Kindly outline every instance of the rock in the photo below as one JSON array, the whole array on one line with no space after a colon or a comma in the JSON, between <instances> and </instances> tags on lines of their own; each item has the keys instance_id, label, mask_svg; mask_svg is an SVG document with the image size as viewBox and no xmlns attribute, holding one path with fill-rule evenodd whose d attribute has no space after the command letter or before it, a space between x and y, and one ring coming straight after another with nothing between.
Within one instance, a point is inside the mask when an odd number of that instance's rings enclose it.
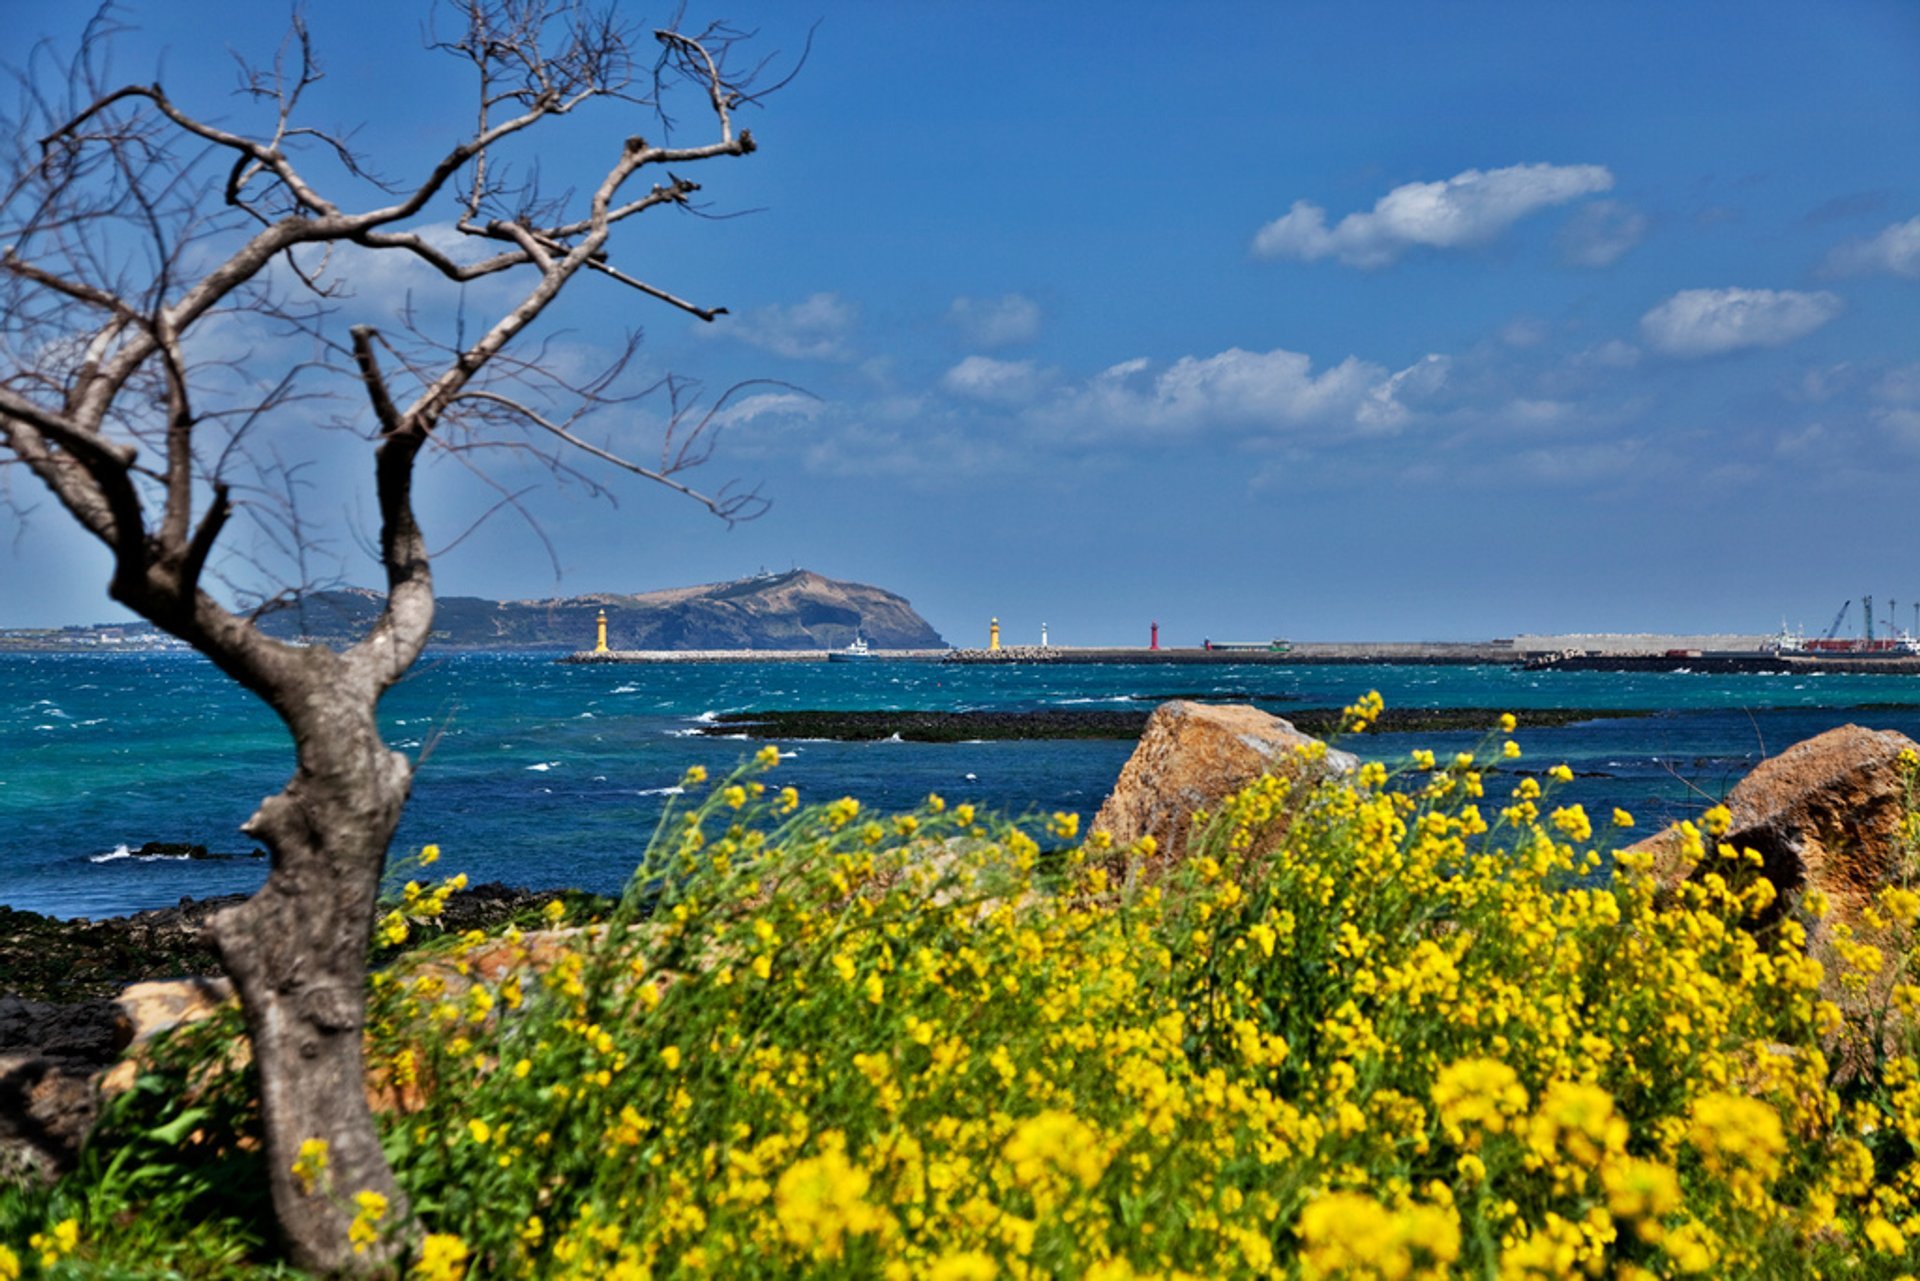
<instances>
[{"instance_id":1,"label":"rock","mask_svg":"<svg viewBox=\"0 0 1920 1281\"><path fill-rule=\"evenodd\" d=\"M1898 966L1885 966L1862 985L1849 981L1845 949L1840 946L1843 929L1874 943L1888 941L1862 917L1875 892L1910 875L1900 834L1908 804L1906 776L1898 760L1903 752L1920 748L1903 734L1845 725L1794 745L1761 763L1726 796L1730 827L1718 843L1707 836L1708 856L1695 867L1683 859L1677 825L1624 850L1653 854L1653 872L1670 892L1690 875L1715 868L1714 846L1720 843L1761 854L1762 872L1781 893L1776 905L1749 925L1760 932L1771 930L1798 897L1816 889L1826 895L1831 911L1810 924L1806 952L1823 967L1821 994L1843 1012L1840 1028L1826 1048L1842 1080L1866 1069L1899 1034L1905 1018L1897 1013L1882 1027L1891 986L1900 979Z\"/></svg>"},{"instance_id":2,"label":"rock","mask_svg":"<svg viewBox=\"0 0 1920 1281\"><path fill-rule=\"evenodd\" d=\"M27 1180L46 1181L72 1168L84 1137L98 1114L98 1096L92 1080L115 1057L122 1045L114 1020L114 1003L102 999L62 1004L0 997L0 1188Z\"/></svg>"},{"instance_id":3,"label":"rock","mask_svg":"<svg viewBox=\"0 0 1920 1281\"><path fill-rule=\"evenodd\" d=\"M1754 849L1764 858L1763 872L1783 894L1813 889L1823 891L1835 908L1833 919L1851 921L1870 896L1901 872L1900 828L1907 812L1906 782L1899 764L1900 753L1920 747L1899 732L1872 730L1849 724L1803 741L1762 762L1725 798L1732 822L1723 840L1738 849ZM1627 848L1655 854L1655 872L1671 885L1686 875L1676 856L1677 826Z\"/></svg>"},{"instance_id":4,"label":"rock","mask_svg":"<svg viewBox=\"0 0 1920 1281\"><path fill-rule=\"evenodd\" d=\"M1160 847L1159 864L1182 858L1191 814L1198 809L1209 808L1262 775L1275 772L1296 773L1303 763L1297 749L1319 742L1295 729L1289 722L1250 706L1171 701L1155 709L1135 750L1092 823L1092 830L1106 832L1120 849L1150 834ZM1329 750L1316 772L1324 774L1351 772L1359 763L1350 753Z\"/></svg>"},{"instance_id":5,"label":"rock","mask_svg":"<svg viewBox=\"0 0 1920 1281\"><path fill-rule=\"evenodd\" d=\"M92 1080L99 1066L30 1053L0 1053L0 1188L33 1182L48 1182L74 1167L83 1140L99 1113L99 1097Z\"/></svg>"},{"instance_id":6,"label":"rock","mask_svg":"<svg viewBox=\"0 0 1920 1281\"><path fill-rule=\"evenodd\" d=\"M164 1032L208 1018L235 999L233 986L227 978L202 977L173 980L140 982L129 985L114 1003L114 1023L120 1045L130 1051L100 1077L100 1091L109 1097L131 1088L143 1065L142 1049L147 1043ZM240 1055L236 1062L245 1062L245 1055Z\"/></svg>"},{"instance_id":7,"label":"rock","mask_svg":"<svg viewBox=\"0 0 1920 1281\"><path fill-rule=\"evenodd\" d=\"M193 860L222 859L230 856L211 854L205 845L195 843L158 841L149 840L134 851L135 857L158 857L185 858Z\"/></svg>"}]
</instances>

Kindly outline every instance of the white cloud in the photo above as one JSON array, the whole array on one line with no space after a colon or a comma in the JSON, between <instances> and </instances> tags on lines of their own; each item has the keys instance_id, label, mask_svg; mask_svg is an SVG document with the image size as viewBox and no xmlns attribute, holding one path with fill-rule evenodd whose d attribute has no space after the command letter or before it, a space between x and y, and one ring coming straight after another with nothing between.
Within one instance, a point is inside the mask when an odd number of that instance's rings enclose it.
<instances>
[{"instance_id":1,"label":"white cloud","mask_svg":"<svg viewBox=\"0 0 1920 1281\"><path fill-rule=\"evenodd\" d=\"M1888 369L1871 392L1875 399L1893 403L1920 403L1920 363L1913 363Z\"/></svg>"},{"instance_id":2,"label":"white cloud","mask_svg":"<svg viewBox=\"0 0 1920 1281\"><path fill-rule=\"evenodd\" d=\"M1618 201L1604 200L1590 203L1574 213L1562 229L1558 238L1564 259L1574 265L1593 268L1609 266L1641 243L1650 225L1647 216Z\"/></svg>"},{"instance_id":3,"label":"white cloud","mask_svg":"<svg viewBox=\"0 0 1920 1281\"><path fill-rule=\"evenodd\" d=\"M1050 415L1099 431L1142 429L1160 434L1224 427L1284 430L1320 426L1383 430L1398 427L1410 418L1412 405L1444 385L1450 364L1446 356L1430 355L1397 373L1353 356L1316 374L1310 356L1281 349L1262 353L1233 348L1209 357L1183 357L1153 376L1145 358L1115 365L1048 407Z\"/></svg>"},{"instance_id":4,"label":"white cloud","mask_svg":"<svg viewBox=\"0 0 1920 1281\"><path fill-rule=\"evenodd\" d=\"M1877 425L1897 444L1908 449L1920 449L1920 410L1908 408L1886 408L1873 411L1872 416Z\"/></svg>"},{"instance_id":5,"label":"white cloud","mask_svg":"<svg viewBox=\"0 0 1920 1281\"><path fill-rule=\"evenodd\" d=\"M1053 380L1051 373L1040 369L1033 360L1007 361L974 354L950 368L942 378L942 386L955 395L982 402L1013 405L1032 402Z\"/></svg>"},{"instance_id":6,"label":"white cloud","mask_svg":"<svg viewBox=\"0 0 1920 1281\"><path fill-rule=\"evenodd\" d=\"M1677 357L1709 357L1747 347L1782 345L1809 334L1835 318L1844 307L1840 297L1829 292L1774 291L1732 288L1681 290L1646 313L1640 321L1641 335L1652 348Z\"/></svg>"},{"instance_id":7,"label":"white cloud","mask_svg":"<svg viewBox=\"0 0 1920 1281\"><path fill-rule=\"evenodd\" d=\"M790 391L777 391L750 395L730 402L713 415L713 426L741 426L765 419L811 419L819 415L824 403L812 395Z\"/></svg>"},{"instance_id":8,"label":"white cloud","mask_svg":"<svg viewBox=\"0 0 1920 1281\"><path fill-rule=\"evenodd\" d=\"M1576 362L1617 369L1626 369L1635 367L1641 359L1640 349L1629 343L1614 338L1582 353L1576 358Z\"/></svg>"},{"instance_id":9,"label":"white cloud","mask_svg":"<svg viewBox=\"0 0 1920 1281\"><path fill-rule=\"evenodd\" d=\"M858 317L858 307L832 292L820 292L790 306L770 305L757 308L738 316L723 316L711 326L701 326L697 333L731 337L785 357L812 360L847 360L852 356L848 341Z\"/></svg>"},{"instance_id":10,"label":"white cloud","mask_svg":"<svg viewBox=\"0 0 1920 1281\"><path fill-rule=\"evenodd\" d=\"M1549 329L1546 323L1538 318L1522 316L1514 319L1499 331L1500 340L1510 346L1517 348L1532 348L1544 342L1549 335Z\"/></svg>"},{"instance_id":11,"label":"white cloud","mask_svg":"<svg viewBox=\"0 0 1920 1281\"><path fill-rule=\"evenodd\" d=\"M1031 340L1039 333L1042 312L1037 303L1017 293L1009 293L997 299L978 299L964 296L955 298L946 316L976 347L993 348Z\"/></svg>"},{"instance_id":12,"label":"white cloud","mask_svg":"<svg viewBox=\"0 0 1920 1281\"><path fill-rule=\"evenodd\" d=\"M1540 483L1556 485L1576 485L1616 478L1633 473L1642 462L1644 448L1639 440L1630 438L1615 441L1577 444L1558 444L1553 447L1523 451L1513 460L1523 474Z\"/></svg>"},{"instance_id":13,"label":"white cloud","mask_svg":"<svg viewBox=\"0 0 1920 1281\"><path fill-rule=\"evenodd\" d=\"M1350 213L1329 229L1324 208L1303 200L1295 202L1288 214L1260 228L1252 246L1256 256L1311 261L1331 256L1350 266L1373 268L1389 264L1410 247L1458 248L1489 242L1523 217L1546 208L1610 189L1615 179L1605 166L1532 164L1485 171L1470 169L1441 182L1411 183L1397 187L1378 200L1370 212Z\"/></svg>"},{"instance_id":14,"label":"white cloud","mask_svg":"<svg viewBox=\"0 0 1920 1281\"><path fill-rule=\"evenodd\" d=\"M1872 237L1841 244L1830 256L1828 264L1830 270L1843 273L1889 273L1909 279L1920 279L1920 215L1907 221L1891 225Z\"/></svg>"}]
</instances>

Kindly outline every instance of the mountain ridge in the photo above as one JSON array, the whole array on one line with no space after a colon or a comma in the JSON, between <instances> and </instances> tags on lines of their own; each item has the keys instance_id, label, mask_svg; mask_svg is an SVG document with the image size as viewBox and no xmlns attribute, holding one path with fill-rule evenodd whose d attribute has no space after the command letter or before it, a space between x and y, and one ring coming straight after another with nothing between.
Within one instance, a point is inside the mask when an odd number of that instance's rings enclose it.
<instances>
[{"instance_id":1,"label":"mountain ridge","mask_svg":"<svg viewBox=\"0 0 1920 1281\"><path fill-rule=\"evenodd\" d=\"M609 646L619 650L763 649L770 650L838 649L860 636L877 648L946 648L945 642L903 596L872 585L832 579L810 570L796 569L783 573L764 573L737 580L637 593L593 592L575 596L499 601L467 596L442 596L437 601L431 645L462 648L593 648L599 611L607 611ZM384 595L361 587L311 592L298 601L270 607L259 619L262 629L275 637L345 645L358 639L382 610Z\"/></svg>"}]
</instances>

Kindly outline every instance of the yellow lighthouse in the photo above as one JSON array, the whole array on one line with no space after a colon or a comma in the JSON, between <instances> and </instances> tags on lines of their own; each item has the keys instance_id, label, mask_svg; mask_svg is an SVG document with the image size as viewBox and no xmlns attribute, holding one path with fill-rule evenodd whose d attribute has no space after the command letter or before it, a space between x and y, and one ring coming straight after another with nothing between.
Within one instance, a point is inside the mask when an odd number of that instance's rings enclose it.
<instances>
[{"instance_id":1,"label":"yellow lighthouse","mask_svg":"<svg viewBox=\"0 0 1920 1281\"><path fill-rule=\"evenodd\" d=\"M1001 650L1000 625L996 616L991 620L990 627L989 651L997 651Z\"/></svg>"},{"instance_id":2,"label":"yellow lighthouse","mask_svg":"<svg viewBox=\"0 0 1920 1281\"><path fill-rule=\"evenodd\" d=\"M593 653L610 653L607 641L607 618L604 608L598 612L597 625L597 642Z\"/></svg>"}]
</instances>

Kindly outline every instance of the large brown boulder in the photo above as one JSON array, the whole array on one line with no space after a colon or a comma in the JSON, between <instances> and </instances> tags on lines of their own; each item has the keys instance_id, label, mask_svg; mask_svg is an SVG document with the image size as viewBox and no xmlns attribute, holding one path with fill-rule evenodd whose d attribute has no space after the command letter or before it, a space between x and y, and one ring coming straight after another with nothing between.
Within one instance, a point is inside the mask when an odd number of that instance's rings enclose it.
<instances>
[{"instance_id":1,"label":"large brown boulder","mask_svg":"<svg viewBox=\"0 0 1920 1281\"><path fill-rule=\"evenodd\" d=\"M1850 724L1805 740L1760 763L1725 799L1732 823L1722 841L1761 854L1764 873L1782 893L1820 889L1835 907L1835 919L1850 920L1871 895L1903 872L1901 830L1908 804L1906 777L1899 761L1902 751L1920 750L1913 740L1898 732L1873 730ZM1672 855L1678 844L1678 829L1671 828L1628 848L1653 853L1662 878L1674 882L1688 873Z\"/></svg>"},{"instance_id":2,"label":"large brown boulder","mask_svg":"<svg viewBox=\"0 0 1920 1281\"><path fill-rule=\"evenodd\" d=\"M1284 720L1249 706L1170 701L1155 709L1134 752L1121 771L1114 789L1093 820L1092 830L1109 834L1117 849L1131 846L1144 836L1151 836L1159 847L1159 864L1182 859L1194 811L1212 807L1267 773L1345 773L1357 768L1357 759L1348 753L1327 749L1323 759L1309 767L1301 749L1318 750L1322 745Z\"/></svg>"}]
</instances>

